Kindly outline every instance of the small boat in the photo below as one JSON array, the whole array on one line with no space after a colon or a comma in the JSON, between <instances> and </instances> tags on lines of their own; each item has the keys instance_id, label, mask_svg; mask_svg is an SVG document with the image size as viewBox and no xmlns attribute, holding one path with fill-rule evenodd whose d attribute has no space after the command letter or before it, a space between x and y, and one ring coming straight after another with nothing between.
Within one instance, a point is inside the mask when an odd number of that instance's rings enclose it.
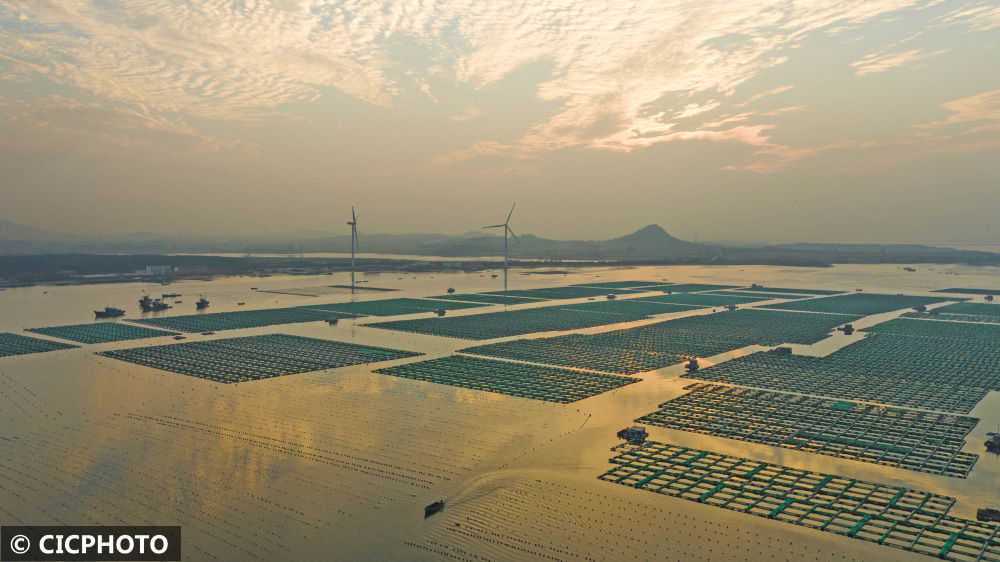
<instances>
[{"instance_id":1,"label":"small boat","mask_svg":"<svg viewBox=\"0 0 1000 562\"><path fill-rule=\"evenodd\" d=\"M178 335L174 336L175 341L176 340L182 340L186 339L186 336L182 335Z\"/></svg>"},{"instance_id":2,"label":"small boat","mask_svg":"<svg viewBox=\"0 0 1000 562\"><path fill-rule=\"evenodd\" d=\"M445 316L447 312L446 309L442 308L434 311L437 316L441 317Z\"/></svg>"},{"instance_id":3,"label":"small boat","mask_svg":"<svg viewBox=\"0 0 1000 562\"><path fill-rule=\"evenodd\" d=\"M617 438L625 440L630 444L635 445L642 444L648 438L648 434L643 426L632 426L623 429L617 432Z\"/></svg>"},{"instance_id":4,"label":"small boat","mask_svg":"<svg viewBox=\"0 0 1000 562\"><path fill-rule=\"evenodd\" d=\"M158 311L168 309L172 307L160 299L156 299L151 302L149 310L154 311Z\"/></svg>"},{"instance_id":5,"label":"small boat","mask_svg":"<svg viewBox=\"0 0 1000 562\"><path fill-rule=\"evenodd\" d=\"M615 294L609 294L606 296L607 300L614 300L617 298Z\"/></svg>"},{"instance_id":6,"label":"small boat","mask_svg":"<svg viewBox=\"0 0 1000 562\"><path fill-rule=\"evenodd\" d=\"M239 306L241 306L245 305L245 302L237 302L238 307Z\"/></svg>"},{"instance_id":7,"label":"small boat","mask_svg":"<svg viewBox=\"0 0 1000 562\"><path fill-rule=\"evenodd\" d=\"M168 298L174 298L182 296L181 294L177 293L166 293L161 295L161 297L165 299Z\"/></svg>"},{"instance_id":8,"label":"small boat","mask_svg":"<svg viewBox=\"0 0 1000 562\"><path fill-rule=\"evenodd\" d=\"M455 289L456 288L450 287L447 289L447 293L450 294L451 294L455 293Z\"/></svg>"},{"instance_id":9,"label":"small boat","mask_svg":"<svg viewBox=\"0 0 1000 562\"><path fill-rule=\"evenodd\" d=\"M202 332L201 335L213 335L216 333L213 331L205 331L207 332Z\"/></svg>"},{"instance_id":10,"label":"small boat","mask_svg":"<svg viewBox=\"0 0 1000 562\"><path fill-rule=\"evenodd\" d=\"M249 289L255 291L259 289L256 287L252 287Z\"/></svg>"},{"instance_id":11,"label":"small boat","mask_svg":"<svg viewBox=\"0 0 1000 562\"><path fill-rule=\"evenodd\" d=\"M1000 454L1000 433L990 433L988 434L991 438L984 443L987 451L991 453Z\"/></svg>"},{"instance_id":12,"label":"small boat","mask_svg":"<svg viewBox=\"0 0 1000 562\"><path fill-rule=\"evenodd\" d=\"M201 297L199 301L196 302L196 309L203 309L208 307L210 303L205 297Z\"/></svg>"},{"instance_id":13,"label":"small boat","mask_svg":"<svg viewBox=\"0 0 1000 562\"><path fill-rule=\"evenodd\" d=\"M338 318L330 318L326 320L329 325L337 325L338 323Z\"/></svg>"},{"instance_id":14,"label":"small boat","mask_svg":"<svg viewBox=\"0 0 1000 562\"><path fill-rule=\"evenodd\" d=\"M425 518L435 514L443 510L445 506L443 499L430 504L425 507Z\"/></svg>"},{"instance_id":15,"label":"small boat","mask_svg":"<svg viewBox=\"0 0 1000 562\"><path fill-rule=\"evenodd\" d=\"M125 310L115 307L107 306L102 310L95 310L94 313L96 318L110 318L122 316L125 314Z\"/></svg>"}]
</instances>

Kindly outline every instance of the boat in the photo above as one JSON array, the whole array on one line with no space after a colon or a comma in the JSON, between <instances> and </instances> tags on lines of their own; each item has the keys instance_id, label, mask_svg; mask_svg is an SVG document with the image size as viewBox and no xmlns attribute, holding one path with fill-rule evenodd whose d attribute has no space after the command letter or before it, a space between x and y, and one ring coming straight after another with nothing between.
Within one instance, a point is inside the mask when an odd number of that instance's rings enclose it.
<instances>
[{"instance_id":1,"label":"boat","mask_svg":"<svg viewBox=\"0 0 1000 562\"><path fill-rule=\"evenodd\" d=\"M330 318L325 321L330 325L337 325L338 323L338 318Z\"/></svg>"},{"instance_id":2,"label":"boat","mask_svg":"<svg viewBox=\"0 0 1000 562\"><path fill-rule=\"evenodd\" d=\"M441 317L445 316L447 312L445 308L441 308L434 311L437 316Z\"/></svg>"},{"instance_id":3,"label":"boat","mask_svg":"<svg viewBox=\"0 0 1000 562\"><path fill-rule=\"evenodd\" d=\"M125 310L115 307L107 306L102 310L95 310L94 313L96 318L110 318L123 316L125 314Z\"/></svg>"},{"instance_id":4,"label":"boat","mask_svg":"<svg viewBox=\"0 0 1000 562\"><path fill-rule=\"evenodd\" d=\"M984 443L987 451L996 454L1000 454L1000 433L990 433L991 438Z\"/></svg>"},{"instance_id":5,"label":"boat","mask_svg":"<svg viewBox=\"0 0 1000 562\"><path fill-rule=\"evenodd\" d=\"M447 293L450 294L451 294L455 293L455 289L456 288L450 287L447 289Z\"/></svg>"},{"instance_id":6,"label":"boat","mask_svg":"<svg viewBox=\"0 0 1000 562\"><path fill-rule=\"evenodd\" d=\"M141 308L144 312L148 312L153 310L152 306L153 300L149 295L144 295L138 302Z\"/></svg>"},{"instance_id":7,"label":"boat","mask_svg":"<svg viewBox=\"0 0 1000 562\"><path fill-rule=\"evenodd\" d=\"M643 426L632 426L623 429L617 432L617 438L626 440L630 444L635 445L642 444L649 435Z\"/></svg>"},{"instance_id":8,"label":"boat","mask_svg":"<svg viewBox=\"0 0 1000 562\"><path fill-rule=\"evenodd\" d=\"M200 334L205 335L213 335L216 333L213 331L207 331Z\"/></svg>"},{"instance_id":9,"label":"boat","mask_svg":"<svg viewBox=\"0 0 1000 562\"><path fill-rule=\"evenodd\" d=\"M178 293L166 293L161 295L161 297L165 299L168 298L172 298L181 297L182 295Z\"/></svg>"},{"instance_id":10,"label":"boat","mask_svg":"<svg viewBox=\"0 0 1000 562\"><path fill-rule=\"evenodd\" d=\"M182 340L186 339L186 336L182 335L178 335L174 336L175 341L176 340Z\"/></svg>"},{"instance_id":11,"label":"boat","mask_svg":"<svg viewBox=\"0 0 1000 562\"><path fill-rule=\"evenodd\" d=\"M241 306L245 305L245 302L237 302L238 307L239 306Z\"/></svg>"},{"instance_id":12,"label":"boat","mask_svg":"<svg viewBox=\"0 0 1000 562\"><path fill-rule=\"evenodd\" d=\"M443 510L445 506L445 502L441 499L426 506L425 509L425 518L435 514Z\"/></svg>"},{"instance_id":13,"label":"boat","mask_svg":"<svg viewBox=\"0 0 1000 562\"><path fill-rule=\"evenodd\" d=\"M607 300L614 300L617 298L615 294L609 294L606 296Z\"/></svg>"},{"instance_id":14,"label":"boat","mask_svg":"<svg viewBox=\"0 0 1000 562\"><path fill-rule=\"evenodd\" d=\"M160 299L154 299L151 304L150 311L156 311L165 310L171 308L171 306Z\"/></svg>"},{"instance_id":15,"label":"boat","mask_svg":"<svg viewBox=\"0 0 1000 562\"><path fill-rule=\"evenodd\" d=\"M205 297L201 297L199 301L196 302L196 309L203 309L208 307L210 303Z\"/></svg>"},{"instance_id":16,"label":"boat","mask_svg":"<svg viewBox=\"0 0 1000 562\"><path fill-rule=\"evenodd\" d=\"M255 291L259 289L256 287L252 287L249 289Z\"/></svg>"},{"instance_id":17,"label":"boat","mask_svg":"<svg viewBox=\"0 0 1000 562\"><path fill-rule=\"evenodd\" d=\"M699 363L697 358L690 358L685 366L686 372L691 373L697 371L699 368Z\"/></svg>"}]
</instances>

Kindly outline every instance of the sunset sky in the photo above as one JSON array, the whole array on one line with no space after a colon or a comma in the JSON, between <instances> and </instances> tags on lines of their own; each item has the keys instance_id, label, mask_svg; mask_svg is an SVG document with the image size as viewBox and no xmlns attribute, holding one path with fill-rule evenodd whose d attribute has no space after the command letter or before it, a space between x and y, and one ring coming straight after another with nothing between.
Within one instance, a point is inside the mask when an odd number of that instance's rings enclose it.
<instances>
[{"instance_id":1,"label":"sunset sky","mask_svg":"<svg viewBox=\"0 0 1000 562\"><path fill-rule=\"evenodd\" d=\"M502 221L513 200L519 204L512 223L516 231L554 238L608 238L655 222L682 239L763 241L1000 242L1000 3L994 1L839 0L764 2L545 0L256 1L178 0L0 0L0 218L51 230L90 233L156 232L221 234L282 233L305 229L346 233L351 204L360 208L362 232L463 232Z\"/></svg>"}]
</instances>

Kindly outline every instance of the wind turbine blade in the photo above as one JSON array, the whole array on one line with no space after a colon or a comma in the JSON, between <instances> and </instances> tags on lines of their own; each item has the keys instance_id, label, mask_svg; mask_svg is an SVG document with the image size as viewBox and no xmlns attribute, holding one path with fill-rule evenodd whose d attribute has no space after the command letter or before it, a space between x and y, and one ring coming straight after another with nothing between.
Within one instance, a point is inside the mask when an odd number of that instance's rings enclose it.
<instances>
[{"instance_id":1,"label":"wind turbine blade","mask_svg":"<svg viewBox=\"0 0 1000 562\"><path fill-rule=\"evenodd\" d=\"M515 202L511 209L506 221L505 224L509 224L509 221L511 217L514 210L515 205L516 207L516 202Z\"/></svg>"},{"instance_id":2,"label":"wind turbine blade","mask_svg":"<svg viewBox=\"0 0 1000 562\"><path fill-rule=\"evenodd\" d=\"M352 205L352 220L355 221L357 220L357 216L356 216L354 207Z\"/></svg>"},{"instance_id":3,"label":"wind turbine blade","mask_svg":"<svg viewBox=\"0 0 1000 562\"><path fill-rule=\"evenodd\" d=\"M508 225L507 230L510 234L515 240L518 244L520 243L519 240L515 234L512 229L511 230L509 226Z\"/></svg>"},{"instance_id":4,"label":"wind turbine blade","mask_svg":"<svg viewBox=\"0 0 1000 562\"><path fill-rule=\"evenodd\" d=\"M501 228L507 226L506 224L498 224L500 225L495 225L481 227L484 229L491 228Z\"/></svg>"}]
</instances>

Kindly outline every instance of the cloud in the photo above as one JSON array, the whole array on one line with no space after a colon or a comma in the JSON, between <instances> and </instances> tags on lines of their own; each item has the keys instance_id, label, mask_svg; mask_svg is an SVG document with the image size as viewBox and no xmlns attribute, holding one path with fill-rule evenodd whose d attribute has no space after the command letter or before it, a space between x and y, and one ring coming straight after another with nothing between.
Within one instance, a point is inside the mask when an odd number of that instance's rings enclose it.
<instances>
[{"instance_id":1,"label":"cloud","mask_svg":"<svg viewBox=\"0 0 1000 562\"><path fill-rule=\"evenodd\" d=\"M451 115L450 119L458 122L462 122L477 118L486 114L484 109L474 106L466 106L461 113Z\"/></svg>"},{"instance_id":2,"label":"cloud","mask_svg":"<svg viewBox=\"0 0 1000 562\"><path fill-rule=\"evenodd\" d=\"M883 72L895 68L913 65L918 62L947 52L947 50L938 50L929 52L918 49L892 53L879 52L869 54L851 64L859 77Z\"/></svg>"},{"instance_id":3,"label":"cloud","mask_svg":"<svg viewBox=\"0 0 1000 562\"><path fill-rule=\"evenodd\" d=\"M977 31L985 31L1000 28L1000 6L991 1L981 1L969 5L965 5L948 13L940 19L940 23L947 25L961 25Z\"/></svg>"},{"instance_id":4,"label":"cloud","mask_svg":"<svg viewBox=\"0 0 1000 562\"><path fill-rule=\"evenodd\" d=\"M810 34L855 28L874 19L933 4L935 0L832 0L828 2L661 0L527 0L515 3L490 0L263 0L235 3L228 0L122 0L112 3L95 0L9 0L1 6L0 73L51 81L153 119L169 119L182 128L185 117L246 121L277 113L293 102L314 102L332 88L375 105L390 107L411 88L437 101L427 83L450 80L452 86L485 90L529 64L542 61L550 74L537 85L536 96L550 112L530 125L512 145L511 152L543 152L567 147L628 151L658 143L697 138L759 146L770 127L761 113L729 114L733 127L712 115L732 105L738 91L764 71L785 63L791 50ZM859 74L917 61L919 52L876 56L859 66ZM791 88L787 85L747 98L742 106ZM467 109L451 119L474 118Z\"/></svg>"}]
</instances>

